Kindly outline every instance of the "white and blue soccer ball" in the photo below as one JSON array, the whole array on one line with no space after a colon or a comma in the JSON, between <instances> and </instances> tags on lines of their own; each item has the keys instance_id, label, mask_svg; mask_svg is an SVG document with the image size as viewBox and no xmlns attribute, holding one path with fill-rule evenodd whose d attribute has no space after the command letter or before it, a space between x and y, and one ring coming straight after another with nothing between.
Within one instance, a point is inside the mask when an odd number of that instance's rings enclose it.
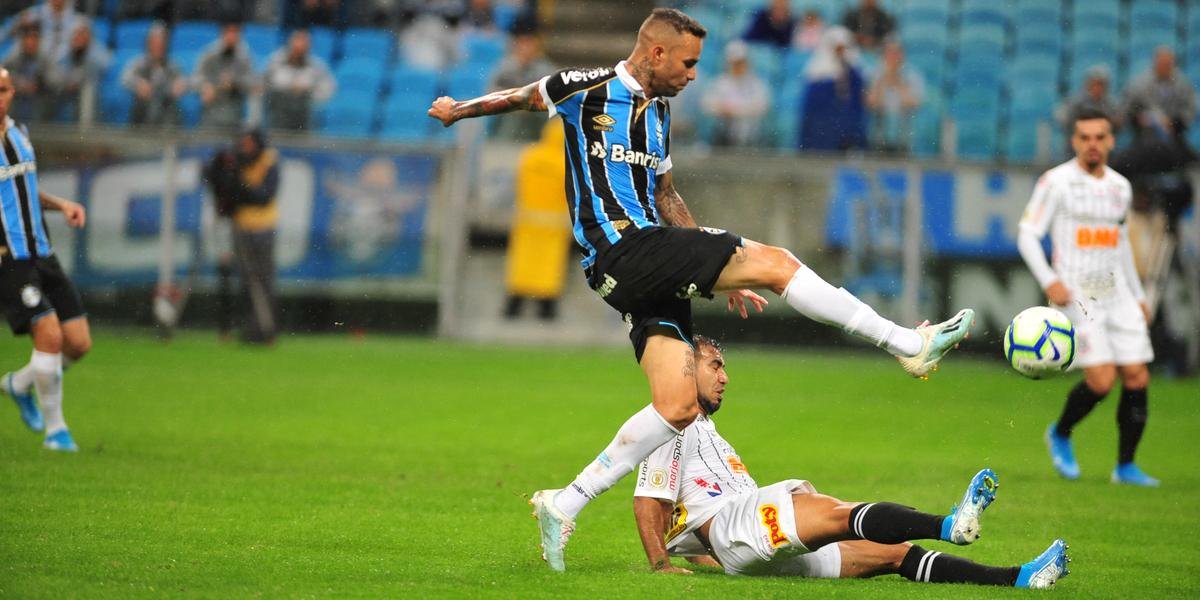
<instances>
[{"instance_id":1,"label":"white and blue soccer ball","mask_svg":"<svg viewBox=\"0 0 1200 600\"><path fill-rule=\"evenodd\" d=\"M1029 378L1039 379L1060 374L1070 368L1075 355L1075 329L1069 318L1059 311L1048 307L1037 306L1025 309L1013 318L1004 335L1004 350L1006 358L1015 370Z\"/></svg>"}]
</instances>

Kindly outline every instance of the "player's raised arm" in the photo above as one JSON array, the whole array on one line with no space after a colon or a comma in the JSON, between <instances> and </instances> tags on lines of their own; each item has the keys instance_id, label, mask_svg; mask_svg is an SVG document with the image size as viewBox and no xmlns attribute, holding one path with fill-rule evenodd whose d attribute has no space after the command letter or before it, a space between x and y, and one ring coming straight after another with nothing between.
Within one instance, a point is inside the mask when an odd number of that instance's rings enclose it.
<instances>
[{"instance_id":1,"label":"player's raised arm","mask_svg":"<svg viewBox=\"0 0 1200 600\"><path fill-rule=\"evenodd\" d=\"M671 503L665 500L644 496L634 496L634 510L638 531L648 559L653 570L659 572L690 574L689 570L673 566L670 561L670 556L665 544L665 535L667 531L667 526L670 522L673 509Z\"/></svg>"},{"instance_id":2,"label":"player's raised arm","mask_svg":"<svg viewBox=\"0 0 1200 600\"><path fill-rule=\"evenodd\" d=\"M427 113L430 117L440 120L446 128L461 119L499 114L520 110L535 111L546 111L547 107L539 89L540 82L533 82L523 87L500 90L469 100L459 101L447 96L437 98Z\"/></svg>"}]
</instances>

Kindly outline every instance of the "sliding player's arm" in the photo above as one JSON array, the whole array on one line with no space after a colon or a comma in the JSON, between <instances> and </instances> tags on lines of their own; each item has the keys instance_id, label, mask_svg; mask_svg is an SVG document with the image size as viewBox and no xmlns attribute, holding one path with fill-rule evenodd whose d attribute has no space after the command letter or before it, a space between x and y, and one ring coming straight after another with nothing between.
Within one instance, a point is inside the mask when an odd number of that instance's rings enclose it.
<instances>
[{"instance_id":1,"label":"sliding player's arm","mask_svg":"<svg viewBox=\"0 0 1200 600\"><path fill-rule=\"evenodd\" d=\"M82 228L86 223L86 211L81 204L38 190L38 196L40 205L46 209L59 211L63 213L69 226L77 228Z\"/></svg>"},{"instance_id":2,"label":"sliding player's arm","mask_svg":"<svg viewBox=\"0 0 1200 600\"><path fill-rule=\"evenodd\" d=\"M634 511L639 535L652 569L657 572L684 574L691 574L689 570L673 566L670 561L670 555L666 548L665 537L672 517L673 507L669 501L658 498L643 496L634 496Z\"/></svg>"},{"instance_id":3,"label":"sliding player's arm","mask_svg":"<svg viewBox=\"0 0 1200 600\"><path fill-rule=\"evenodd\" d=\"M540 80L519 88L500 90L469 100L457 101L447 96L436 98L427 114L431 117L440 120L446 128L461 119L500 114L519 110L534 111L546 111L547 107L543 97L539 90Z\"/></svg>"}]
</instances>

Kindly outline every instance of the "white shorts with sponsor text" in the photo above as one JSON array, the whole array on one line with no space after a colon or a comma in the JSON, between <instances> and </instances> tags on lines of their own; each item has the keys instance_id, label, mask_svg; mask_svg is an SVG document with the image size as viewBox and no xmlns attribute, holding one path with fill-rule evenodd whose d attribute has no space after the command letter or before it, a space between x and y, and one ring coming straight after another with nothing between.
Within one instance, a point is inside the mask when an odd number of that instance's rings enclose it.
<instances>
[{"instance_id":1,"label":"white shorts with sponsor text","mask_svg":"<svg viewBox=\"0 0 1200 600\"><path fill-rule=\"evenodd\" d=\"M713 519L709 532L709 541L718 559L728 574L767 576L794 576L838 578L841 568L841 557L837 544L829 544L811 553L796 536L796 526L792 495L796 493L810 493L815 489L805 480L785 480L759 489L754 493L743 494L727 502Z\"/></svg>"}]
</instances>

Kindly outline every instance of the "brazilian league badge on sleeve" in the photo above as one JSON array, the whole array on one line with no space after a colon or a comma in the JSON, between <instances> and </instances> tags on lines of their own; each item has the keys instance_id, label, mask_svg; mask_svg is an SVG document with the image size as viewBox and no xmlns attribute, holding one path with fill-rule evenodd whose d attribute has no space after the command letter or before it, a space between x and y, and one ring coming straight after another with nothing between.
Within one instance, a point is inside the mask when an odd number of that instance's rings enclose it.
<instances>
[{"instance_id":1,"label":"brazilian league badge on sleeve","mask_svg":"<svg viewBox=\"0 0 1200 600\"><path fill-rule=\"evenodd\" d=\"M699 229L707 233L715 235L721 235L726 233L726 230L708 227L699 227Z\"/></svg>"},{"instance_id":2,"label":"brazilian league badge on sleeve","mask_svg":"<svg viewBox=\"0 0 1200 600\"><path fill-rule=\"evenodd\" d=\"M35 308L41 303L42 295L41 291L35 286L31 284L26 284L21 290L20 294L22 302L27 308Z\"/></svg>"}]
</instances>

